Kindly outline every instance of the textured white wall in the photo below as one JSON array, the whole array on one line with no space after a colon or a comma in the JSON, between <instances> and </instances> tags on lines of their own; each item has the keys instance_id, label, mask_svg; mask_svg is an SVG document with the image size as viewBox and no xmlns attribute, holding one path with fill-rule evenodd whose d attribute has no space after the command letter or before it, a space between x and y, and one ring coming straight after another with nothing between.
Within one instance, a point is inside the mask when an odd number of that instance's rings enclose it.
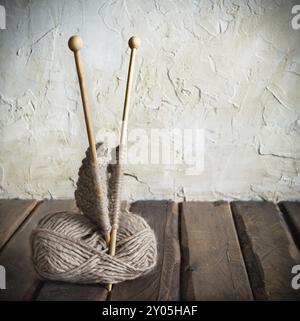
<instances>
[{"instance_id":1,"label":"textured white wall","mask_svg":"<svg viewBox=\"0 0 300 321\"><path fill-rule=\"evenodd\" d=\"M72 197L78 171L87 143L79 93L72 54L67 47L67 39L76 32L83 37L86 46L82 52L90 99L97 134L101 128L117 130L122 108L129 53L126 40L135 33L143 40L138 53L130 127L161 128L205 128L205 171L199 176L186 176L183 167L129 165L126 171L133 175L126 177L126 197L130 199L163 198L204 200L227 199L299 199L300 193L299 159L300 107L300 31L291 29L291 8L294 2L285 0L246 0L200 1L174 0L52 1L0 1L7 13L7 30L0 30L0 142L1 146L0 169L1 197L44 198Z\"/></svg>"}]
</instances>

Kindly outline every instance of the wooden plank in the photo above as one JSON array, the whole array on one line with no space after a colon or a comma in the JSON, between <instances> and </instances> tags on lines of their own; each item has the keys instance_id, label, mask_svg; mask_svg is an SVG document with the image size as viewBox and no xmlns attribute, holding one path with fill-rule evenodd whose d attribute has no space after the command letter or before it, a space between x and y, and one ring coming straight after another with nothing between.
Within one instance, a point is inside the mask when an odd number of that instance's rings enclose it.
<instances>
[{"instance_id":1,"label":"wooden plank","mask_svg":"<svg viewBox=\"0 0 300 321\"><path fill-rule=\"evenodd\" d=\"M107 290L101 285L89 285L71 284L60 282L49 282L47 281L42 287L37 298L38 301L105 301L107 298Z\"/></svg>"},{"instance_id":2,"label":"wooden plank","mask_svg":"<svg viewBox=\"0 0 300 321\"><path fill-rule=\"evenodd\" d=\"M182 204L181 221L181 256L182 254L181 297L182 300L252 300L252 294L248 278L237 237L229 204L225 202L188 202Z\"/></svg>"},{"instance_id":3,"label":"wooden plank","mask_svg":"<svg viewBox=\"0 0 300 321\"><path fill-rule=\"evenodd\" d=\"M37 204L37 200L31 200L9 199L1 199L0 202L0 250L31 212Z\"/></svg>"},{"instance_id":4,"label":"wooden plank","mask_svg":"<svg viewBox=\"0 0 300 321\"><path fill-rule=\"evenodd\" d=\"M156 268L147 275L131 281L127 281L119 284L114 285L110 298L111 301L118 300L138 301L143 300L178 300L180 287L180 251L178 233L178 206L172 202L164 201L140 201L133 204L131 208L132 212L140 214L149 224L155 232L158 244L158 259Z\"/></svg>"},{"instance_id":5,"label":"wooden plank","mask_svg":"<svg viewBox=\"0 0 300 321\"><path fill-rule=\"evenodd\" d=\"M283 202L280 204L280 208L284 214L284 216L290 229L295 242L298 247L299 250L300 248L300 202Z\"/></svg>"},{"instance_id":6,"label":"wooden plank","mask_svg":"<svg viewBox=\"0 0 300 321\"><path fill-rule=\"evenodd\" d=\"M26 300L32 298L39 286L40 282L37 276L31 261L31 251L29 239L31 232L36 226L39 220L49 213L53 212L76 209L74 200L64 200L56 201L52 200L50 201L46 201L39 205L26 221L11 238L0 254L0 265L4 266L6 270L6 290L0 291L0 300Z\"/></svg>"},{"instance_id":7,"label":"wooden plank","mask_svg":"<svg viewBox=\"0 0 300 321\"><path fill-rule=\"evenodd\" d=\"M158 299L159 301L166 300L172 301L176 301L180 299L180 282L181 260L179 228L179 211L178 204L172 203L168 203L167 214L168 215L166 223L164 238L163 260L161 272L161 275Z\"/></svg>"},{"instance_id":8,"label":"wooden plank","mask_svg":"<svg viewBox=\"0 0 300 321\"><path fill-rule=\"evenodd\" d=\"M292 238L284 220L276 204L268 202L233 202L232 207L245 260L255 299L260 300L300 300L300 291L293 290L291 286L291 281L292 277L291 270L293 266L300 263L300 257L299 252Z\"/></svg>"}]
</instances>

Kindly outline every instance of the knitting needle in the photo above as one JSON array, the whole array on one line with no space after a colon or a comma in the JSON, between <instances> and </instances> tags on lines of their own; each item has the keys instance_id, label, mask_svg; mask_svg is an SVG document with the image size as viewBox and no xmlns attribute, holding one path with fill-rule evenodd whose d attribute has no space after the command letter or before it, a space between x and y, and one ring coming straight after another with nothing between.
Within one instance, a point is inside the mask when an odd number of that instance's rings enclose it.
<instances>
[{"instance_id":1,"label":"knitting needle","mask_svg":"<svg viewBox=\"0 0 300 321\"><path fill-rule=\"evenodd\" d=\"M131 50L128 73L125 95L124 107L123 111L121 132L119 148L119 152L117 154L117 175L120 179L123 174L122 170L122 166L124 154L124 150L126 142L129 106L131 94L132 80L137 49L139 48L141 42L138 37L133 36L129 39L128 44ZM110 244L109 253L111 256L115 256L116 246L117 228L115 222L113 222L111 231L110 240L111 238ZM121 201L119 198L121 194L121 184L118 184L118 189L116 192L117 197L114 209L114 213L112 214L113 219L118 217L120 210L120 205ZM112 288L112 284L108 284L108 291L110 292Z\"/></svg>"},{"instance_id":2,"label":"knitting needle","mask_svg":"<svg viewBox=\"0 0 300 321\"><path fill-rule=\"evenodd\" d=\"M91 160L94 166L98 166L96 147L93 128L91 115L88 100L85 81L84 76L80 53L80 49L83 47L83 43L82 39L78 35L74 35L69 39L68 44L70 50L74 52L75 63L79 82L82 100L84 114L86 127L90 149L91 156ZM95 185L96 191L98 198L99 203L103 213L108 216L108 211L105 206L104 199L104 194L99 181L96 180L97 183ZM103 236L108 246L110 241L110 236L109 232Z\"/></svg>"}]
</instances>

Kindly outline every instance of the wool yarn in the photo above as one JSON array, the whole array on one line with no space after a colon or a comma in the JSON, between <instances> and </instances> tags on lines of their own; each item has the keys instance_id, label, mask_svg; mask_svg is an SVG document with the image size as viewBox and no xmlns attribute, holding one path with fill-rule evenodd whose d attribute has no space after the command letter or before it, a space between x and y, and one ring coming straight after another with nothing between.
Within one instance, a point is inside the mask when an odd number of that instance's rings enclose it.
<instances>
[{"instance_id":1,"label":"wool yarn","mask_svg":"<svg viewBox=\"0 0 300 321\"><path fill-rule=\"evenodd\" d=\"M90 147L86 151L86 155L81 164L78 174L77 187L75 191L75 196L76 204L80 211L98 225L102 233L105 234L109 232L111 227L108 214L108 199L107 195L108 191L108 174L107 169L111 159L108 149L105 143L101 142L96 144L98 163L96 167L91 160ZM97 196L96 184L101 183L102 192L104 197L104 207L102 207Z\"/></svg>"},{"instance_id":2,"label":"wool yarn","mask_svg":"<svg viewBox=\"0 0 300 321\"><path fill-rule=\"evenodd\" d=\"M52 213L39 222L38 226L33 232L31 236L32 249L33 251L32 256L37 273L43 278L74 283L118 283L127 280L131 280L143 275L152 270L156 263L157 255L157 246L155 236L152 230L143 218L135 214L122 211L120 218L120 222L117 237L117 244L115 256L109 256L106 243L96 224L91 221L88 217L78 213L68 212Z\"/></svg>"},{"instance_id":3,"label":"wool yarn","mask_svg":"<svg viewBox=\"0 0 300 321\"><path fill-rule=\"evenodd\" d=\"M82 162L78 175L77 187L75 193L76 204L81 213L65 212L51 213L39 222L37 227L31 234L32 256L35 269L40 276L47 279L77 283L104 283L113 284L134 279L151 271L156 264L157 258L157 245L154 232L143 218L124 209L120 211L117 220L110 215L121 197L116 193L117 185L121 183L119 164L110 164L118 151L117 147L109 155L107 146L101 142L96 145L97 150L98 162L97 166L92 164L88 147L85 157ZM103 235L110 230L112 225L118 227L116 252L115 256L111 256ZM101 186L105 201L103 206L97 201L95 186L96 181L101 181ZM108 220L104 219L108 211Z\"/></svg>"},{"instance_id":4,"label":"wool yarn","mask_svg":"<svg viewBox=\"0 0 300 321\"><path fill-rule=\"evenodd\" d=\"M97 143L96 148L98 160L98 166L94 166L91 160L90 148L87 149L85 158L83 159L78 175L77 188L75 192L75 196L76 204L83 214L89 217L93 221L99 225L101 231L105 234L109 231L112 226L118 229L119 221L119 215L114 217L110 214L115 212L115 207L117 206L120 195L118 194L119 188L123 181L123 174L122 176L120 166L116 161L118 157L119 149L118 147L112 149L111 154L105 142ZM104 208L101 207L97 199L95 186L100 181L105 201ZM108 210L110 220L107 220L106 210Z\"/></svg>"}]
</instances>

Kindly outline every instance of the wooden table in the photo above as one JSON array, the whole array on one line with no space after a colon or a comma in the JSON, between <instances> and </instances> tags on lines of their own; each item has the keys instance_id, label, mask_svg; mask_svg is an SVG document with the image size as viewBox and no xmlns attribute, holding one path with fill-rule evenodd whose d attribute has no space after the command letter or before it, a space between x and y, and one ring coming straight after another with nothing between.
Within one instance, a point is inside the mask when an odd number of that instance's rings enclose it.
<instances>
[{"instance_id":1,"label":"wooden table","mask_svg":"<svg viewBox=\"0 0 300 321\"><path fill-rule=\"evenodd\" d=\"M300 290L294 290L290 284L294 276L291 272L293 265L300 265L300 202L284 202L277 204L266 202L186 202L178 204L168 201L140 201L131 205L131 210L143 216L155 231L159 246L158 264L153 272L139 279L115 285L109 298L103 285L80 285L40 280L34 270L30 254L30 233L40 219L51 212L66 210L77 210L73 200L48 200L40 202L33 200L0 200L0 265L5 266L7 290L0 290L0 300L173 300L300 300Z\"/></svg>"}]
</instances>

